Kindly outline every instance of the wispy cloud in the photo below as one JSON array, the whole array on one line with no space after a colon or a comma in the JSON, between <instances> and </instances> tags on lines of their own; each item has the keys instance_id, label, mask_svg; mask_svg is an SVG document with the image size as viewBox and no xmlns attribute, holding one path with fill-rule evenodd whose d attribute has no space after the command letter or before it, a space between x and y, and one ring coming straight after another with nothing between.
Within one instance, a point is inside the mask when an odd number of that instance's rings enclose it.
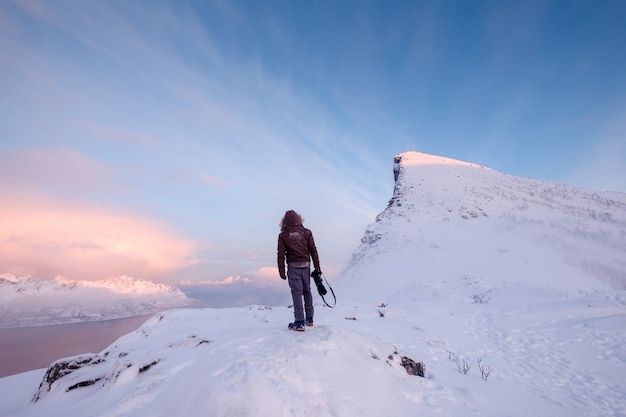
<instances>
[{"instance_id":1,"label":"wispy cloud","mask_svg":"<svg viewBox=\"0 0 626 417\"><path fill-rule=\"evenodd\" d=\"M56 192L70 192L74 194L88 194L97 190L101 192L107 190L121 189L122 185L116 182L112 172L100 161L83 154L73 148L61 147L13 147L11 148L0 148L0 185L5 189L10 188L17 191L36 191L49 193ZM7 202L11 201L13 196L9 194L4 196Z\"/></svg>"},{"instance_id":2,"label":"wispy cloud","mask_svg":"<svg viewBox=\"0 0 626 417\"><path fill-rule=\"evenodd\" d=\"M158 142L153 136L126 128L119 128L115 126L110 126L96 123L95 121L89 121L75 120L74 123L77 127L83 130L85 137L103 140L104 143L113 145L118 144L125 146L133 146L138 147L144 150L153 150L158 146Z\"/></svg>"}]
</instances>

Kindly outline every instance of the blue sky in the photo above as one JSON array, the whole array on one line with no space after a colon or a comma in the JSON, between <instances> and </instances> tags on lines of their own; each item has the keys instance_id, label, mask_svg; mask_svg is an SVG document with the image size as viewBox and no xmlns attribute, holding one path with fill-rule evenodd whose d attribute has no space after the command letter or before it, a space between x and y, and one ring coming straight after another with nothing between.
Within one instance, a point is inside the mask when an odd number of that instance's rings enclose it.
<instances>
[{"instance_id":1,"label":"blue sky","mask_svg":"<svg viewBox=\"0 0 626 417\"><path fill-rule=\"evenodd\" d=\"M503 172L594 189L626 192L626 2L620 1L115 1L5 1L0 4L0 186L3 199L0 232L0 272L91 279L127 274L143 279L216 282L225 285L274 282L278 223L286 209L299 211L315 234L325 274L336 277L350 257L367 227L385 207L393 191L392 160L396 153L413 150L474 162Z\"/></svg>"}]
</instances>

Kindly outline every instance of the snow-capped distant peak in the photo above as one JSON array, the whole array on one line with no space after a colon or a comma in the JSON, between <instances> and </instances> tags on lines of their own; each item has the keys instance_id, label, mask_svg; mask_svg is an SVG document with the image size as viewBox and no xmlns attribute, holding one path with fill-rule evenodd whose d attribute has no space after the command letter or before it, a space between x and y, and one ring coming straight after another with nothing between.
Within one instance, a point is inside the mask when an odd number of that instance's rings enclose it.
<instances>
[{"instance_id":1,"label":"snow-capped distant peak","mask_svg":"<svg viewBox=\"0 0 626 417\"><path fill-rule=\"evenodd\" d=\"M124 275L124 276L95 281L80 281L81 285L94 288L103 288L123 294L128 294L132 293L143 294L166 293L175 290L173 287L165 284L149 281L137 280L132 277Z\"/></svg>"},{"instance_id":2,"label":"snow-capped distant peak","mask_svg":"<svg viewBox=\"0 0 626 417\"><path fill-rule=\"evenodd\" d=\"M6 283L15 283L19 280L14 275L10 274L0 274L0 284L1 286L3 282Z\"/></svg>"}]
</instances>

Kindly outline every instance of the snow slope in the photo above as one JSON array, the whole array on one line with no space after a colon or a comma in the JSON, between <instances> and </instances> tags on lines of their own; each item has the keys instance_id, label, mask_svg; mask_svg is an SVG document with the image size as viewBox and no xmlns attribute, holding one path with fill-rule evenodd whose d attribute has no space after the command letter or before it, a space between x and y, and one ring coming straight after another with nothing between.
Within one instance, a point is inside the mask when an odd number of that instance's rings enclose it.
<instances>
[{"instance_id":1,"label":"snow slope","mask_svg":"<svg viewBox=\"0 0 626 417\"><path fill-rule=\"evenodd\" d=\"M535 180L509 176L483 167L443 158L411 152L400 155L399 174L391 203L368 229L348 268L332 285L340 301L335 309L324 308L316 297L316 326L301 334L285 330L293 311L285 307L273 308L258 306L227 309L175 310L157 315L138 330L119 339L105 351L59 361L49 372L51 384L44 379L45 370L0 379L0 390L15 393L0 399L1 416L155 416L178 415L252 416L522 416L626 416L626 302L625 277L626 195L611 193L596 193ZM403 356L426 363L426 378L408 375L400 363Z\"/></svg>"},{"instance_id":2,"label":"snow slope","mask_svg":"<svg viewBox=\"0 0 626 417\"><path fill-rule=\"evenodd\" d=\"M163 284L139 280L125 276L96 281L72 280L60 276L49 279L30 277L17 277L4 273L0 278L0 328L42 325L102 320L152 314L162 310L185 306L191 302L179 289Z\"/></svg>"}]
</instances>

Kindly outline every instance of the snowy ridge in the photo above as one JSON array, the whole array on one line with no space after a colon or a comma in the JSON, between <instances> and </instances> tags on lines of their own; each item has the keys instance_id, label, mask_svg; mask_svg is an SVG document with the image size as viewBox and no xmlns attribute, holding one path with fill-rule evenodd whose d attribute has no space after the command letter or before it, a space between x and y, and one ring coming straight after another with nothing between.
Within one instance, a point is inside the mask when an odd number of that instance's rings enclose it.
<instances>
[{"instance_id":1,"label":"snowy ridge","mask_svg":"<svg viewBox=\"0 0 626 417\"><path fill-rule=\"evenodd\" d=\"M30 277L15 277L9 274L2 274L0 278L0 327L16 327L112 319L140 315L153 314L163 309L180 307L188 304L190 301L181 290L165 284L139 280L125 276L96 281L72 280L59 276L49 279Z\"/></svg>"},{"instance_id":2,"label":"snowy ridge","mask_svg":"<svg viewBox=\"0 0 626 417\"><path fill-rule=\"evenodd\" d=\"M138 330L123 337L103 351L57 361L47 370L0 379L0 390L12 389L14 396L0 400L1 416L150 416L193 415L244 416L414 416L418 415L465 416L626 416L626 333L626 294L624 280L626 197L621 194L596 193L535 180L509 176L477 165L411 152L400 155L399 175L391 202L368 229L350 265L333 285L339 302L335 309L324 308L316 294L316 326L301 334L285 329L293 310L258 306L227 309L176 310L158 314ZM400 364L401 356L425 362L425 378L409 375Z\"/></svg>"}]
</instances>

